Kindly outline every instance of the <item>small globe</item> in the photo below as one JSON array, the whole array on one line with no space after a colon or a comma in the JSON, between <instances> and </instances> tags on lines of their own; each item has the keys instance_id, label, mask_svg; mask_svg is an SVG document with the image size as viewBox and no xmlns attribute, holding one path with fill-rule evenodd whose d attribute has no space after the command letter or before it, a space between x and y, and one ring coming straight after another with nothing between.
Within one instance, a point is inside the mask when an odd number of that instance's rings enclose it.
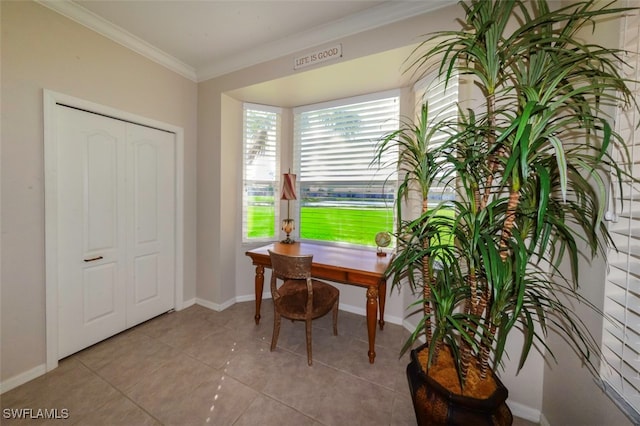
<instances>
[{"instance_id":1,"label":"small globe","mask_svg":"<svg viewBox=\"0 0 640 426\"><path fill-rule=\"evenodd\" d=\"M375 237L375 241L378 247L388 247L391 242L391 235L389 232L383 231L382 232L378 232Z\"/></svg>"}]
</instances>

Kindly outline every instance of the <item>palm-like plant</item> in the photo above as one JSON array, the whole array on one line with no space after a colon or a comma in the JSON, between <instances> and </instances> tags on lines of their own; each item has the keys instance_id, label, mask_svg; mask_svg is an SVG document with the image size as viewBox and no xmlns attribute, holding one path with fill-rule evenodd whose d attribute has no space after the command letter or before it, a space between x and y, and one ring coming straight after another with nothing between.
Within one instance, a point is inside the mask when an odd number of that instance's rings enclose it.
<instances>
[{"instance_id":1,"label":"palm-like plant","mask_svg":"<svg viewBox=\"0 0 640 426\"><path fill-rule=\"evenodd\" d=\"M399 172L403 177L397 190L397 217L402 217L402 202L407 201L413 192L417 192L420 198L422 215L428 215L428 197L432 184L437 181L442 165L442 160L431 146L431 141L439 129L429 119L428 105L424 104L421 109L420 114L415 124L411 119L403 122L400 129L389 134L384 137L378 147L374 161L381 162L385 152L391 149L399 148L399 156L398 160ZM424 254L431 251L430 242L432 236L422 235L405 246L406 250L401 256L414 266L416 261L415 256L419 259L425 258L425 262L420 261L420 274L421 280L419 284L414 281L415 275L411 273L409 283L415 289L417 285L422 287L424 301L431 300L431 286L427 284L433 279L432 270ZM426 336L429 341L432 337L431 308L430 303L423 303ZM420 223L409 225L415 229L420 229Z\"/></svg>"},{"instance_id":2,"label":"palm-like plant","mask_svg":"<svg viewBox=\"0 0 640 426\"><path fill-rule=\"evenodd\" d=\"M434 361L442 344L451 345L462 383L472 365L479 369L483 378L500 364L509 332L520 328L526 337L519 366L523 365L533 344L544 344L544 334L550 324L559 329L585 358L598 349L589 332L564 301L566 297L582 301L577 291L579 242L586 242L593 256L612 242L603 220L607 173L627 174L623 165L614 163L607 153L612 142L625 146L623 140L613 129L606 111L622 104L637 106L622 74L620 51L582 42L578 33L602 17L617 16L626 10L588 0L552 11L545 0L470 0L463 4L465 19L462 30L439 32L429 37L416 52L420 55L409 63L419 74L436 66L445 81L460 75L470 78L485 100L482 111L461 111L456 123L438 123L426 128L424 112L417 125L409 125L385 138L379 147L378 159L395 142L401 151L398 164L405 177L398 191L398 199L404 199L412 189L419 188L424 204L419 218L399 221L397 254L389 268L395 286L408 282L423 291L424 317L421 323ZM446 170L444 165L456 171L458 199L434 210L427 209L426 200L433 178ZM432 149L425 138L432 135L429 130L455 129L445 145ZM567 280L556 267L565 256L571 263L572 276ZM454 244L434 243L444 232L454 239ZM404 349L409 347L419 334L417 329ZM445 208L454 210L454 216L441 214Z\"/></svg>"}]
</instances>

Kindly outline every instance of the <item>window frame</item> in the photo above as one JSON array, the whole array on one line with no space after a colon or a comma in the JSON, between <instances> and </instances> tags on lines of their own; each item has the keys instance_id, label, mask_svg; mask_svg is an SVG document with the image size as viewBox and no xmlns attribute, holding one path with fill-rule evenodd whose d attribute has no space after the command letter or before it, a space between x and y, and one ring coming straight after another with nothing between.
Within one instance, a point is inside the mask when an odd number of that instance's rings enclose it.
<instances>
[{"instance_id":1,"label":"window frame","mask_svg":"<svg viewBox=\"0 0 640 426\"><path fill-rule=\"evenodd\" d=\"M308 238L304 238L304 225L302 221L303 199L304 175L301 165L301 148L296 125L300 114L313 111L326 110L354 105L367 102L393 98L397 104L397 114L394 118L396 124L395 129L400 125L400 118L402 99L402 89L392 89L387 91L376 92L358 96L344 98L293 108L293 165L292 172L297 175L296 187L298 194L298 201L296 211L296 219L298 231L301 240L308 241L319 244L346 246L375 250L376 246L373 236L370 243L365 244L342 240L336 241ZM380 177L379 182L384 182L385 190L391 196L391 200L384 200L389 206L385 208L392 217L389 229L380 228L379 231L387 231L392 232L395 228L396 223L394 203L397 184L397 174L394 180L387 180L388 172L378 170L374 173ZM371 154L371 161L374 157L375 145ZM330 181L317 181L325 184ZM380 133L385 134L389 131L385 130Z\"/></svg>"}]
</instances>

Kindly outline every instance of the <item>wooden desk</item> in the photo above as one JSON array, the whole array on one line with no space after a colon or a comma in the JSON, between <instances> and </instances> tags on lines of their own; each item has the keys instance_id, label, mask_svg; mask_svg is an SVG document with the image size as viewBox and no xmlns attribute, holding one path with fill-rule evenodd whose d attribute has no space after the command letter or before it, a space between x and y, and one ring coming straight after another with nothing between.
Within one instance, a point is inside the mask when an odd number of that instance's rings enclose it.
<instances>
[{"instance_id":1,"label":"wooden desk","mask_svg":"<svg viewBox=\"0 0 640 426\"><path fill-rule=\"evenodd\" d=\"M264 268L271 268L268 250L270 249L278 253L293 255L313 254L312 276L318 278L366 288L366 311L369 345L368 355L370 363L374 363L375 357L375 345L377 310L379 304L380 314L379 325L382 330L384 326L384 312L386 296L386 279L385 272L390 260L390 256L383 257L377 256L375 251L339 247L297 242L293 244L284 244L277 242L245 252L256 266L255 285L256 308L255 321L259 325L264 279Z\"/></svg>"}]
</instances>

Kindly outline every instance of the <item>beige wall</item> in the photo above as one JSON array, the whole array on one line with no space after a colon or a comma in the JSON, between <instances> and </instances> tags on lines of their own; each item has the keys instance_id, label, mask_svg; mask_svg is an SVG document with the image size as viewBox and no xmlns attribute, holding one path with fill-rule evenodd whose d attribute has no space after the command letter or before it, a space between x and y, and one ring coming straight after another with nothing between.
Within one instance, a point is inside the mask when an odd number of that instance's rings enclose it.
<instances>
[{"instance_id":1,"label":"beige wall","mask_svg":"<svg viewBox=\"0 0 640 426\"><path fill-rule=\"evenodd\" d=\"M196 156L197 84L176 74L48 9L33 2L1 1L1 36L2 169L1 174L2 195L1 288L1 368L0 380L5 381L42 366L45 362L45 270L43 104L43 89L48 89L184 128L185 173L184 178L184 301L193 300L195 296Z\"/></svg>"}]
</instances>

